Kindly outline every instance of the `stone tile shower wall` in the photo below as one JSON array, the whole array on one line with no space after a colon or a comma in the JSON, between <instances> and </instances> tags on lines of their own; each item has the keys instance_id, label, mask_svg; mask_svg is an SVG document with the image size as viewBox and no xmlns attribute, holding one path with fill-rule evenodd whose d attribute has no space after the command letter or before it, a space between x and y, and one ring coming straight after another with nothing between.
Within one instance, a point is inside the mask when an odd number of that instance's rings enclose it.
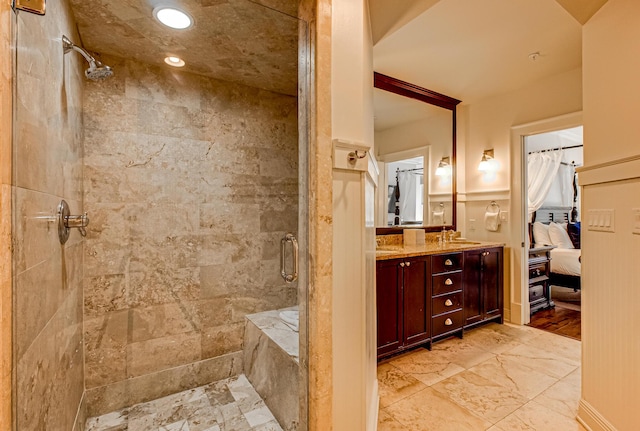
<instances>
[{"instance_id":1,"label":"stone tile shower wall","mask_svg":"<svg viewBox=\"0 0 640 431\"><path fill-rule=\"evenodd\" d=\"M63 55L60 35L65 34L73 40L78 41L73 18L66 1L48 2L46 16L39 16L23 12L17 15L17 58L12 179L13 208L13 291L14 339L13 348L15 383L15 430L83 430L84 418L81 400L84 390L82 311L82 280L83 240L77 232L72 232L68 241L64 246L59 243L56 224L51 220L61 199L65 198L74 214L82 213L82 115L83 59L77 55Z\"/></svg>"},{"instance_id":2,"label":"stone tile shower wall","mask_svg":"<svg viewBox=\"0 0 640 431\"><path fill-rule=\"evenodd\" d=\"M92 220L85 246L84 308L86 348L86 380L89 414L96 415L242 372L242 338L245 314L296 305L296 285L286 285L280 277L279 246L283 233L297 231L297 98L130 61L110 58L104 60L114 68L116 76L106 81L86 84L84 103L85 148L85 206Z\"/></svg>"}]
</instances>

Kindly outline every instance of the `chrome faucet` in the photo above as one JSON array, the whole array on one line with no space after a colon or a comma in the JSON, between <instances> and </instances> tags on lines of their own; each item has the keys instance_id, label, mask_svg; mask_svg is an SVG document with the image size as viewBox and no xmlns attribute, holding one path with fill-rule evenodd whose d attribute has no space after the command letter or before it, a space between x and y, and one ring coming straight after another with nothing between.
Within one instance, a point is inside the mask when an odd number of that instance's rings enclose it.
<instances>
[{"instance_id":1,"label":"chrome faucet","mask_svg":"<svg viewBox=\"0 0 640 431\"><path fill-rule=\"evenodd\" d=\"M448 231L449 241L450 242L452 242L454 240L454 236L456 232L452 229Z\"/></svg>"}]
</instances>

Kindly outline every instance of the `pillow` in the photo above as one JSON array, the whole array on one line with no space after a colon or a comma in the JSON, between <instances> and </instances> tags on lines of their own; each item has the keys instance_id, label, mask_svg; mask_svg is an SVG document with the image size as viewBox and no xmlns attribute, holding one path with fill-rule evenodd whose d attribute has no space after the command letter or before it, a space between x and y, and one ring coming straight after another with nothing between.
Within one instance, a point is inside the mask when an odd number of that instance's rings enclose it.
<instances>
[{"instance_id":1,"label":"pillow","mask_svg":"<svg viewBox=\"0 0 640 431\"><path fill-rule=\"evenodd\" d=\"M567 227L567 230L572 243L576 249L580 249L581 248L580 239L580 231L581 227L580 222L577 222L573 223L569 223Z\"/></svg>"},{"instance_id":2,"label":"pillow","mask_svg":"<svg viewBox=\"0 0 640 431\"><path fill-rule=\"evenodd\" d=\"M566 224L557 224L552 221L549 225L549 234L552 244L556 246L561 249L574 249L574 246L571 240L567 231Z\"/></svg>"},{"instance_id":3,"label":"pillow","mask_svg":"<svg viewBox=\"0 0 640 431\"><path fill-rule=\"evenodd\" d=\"M542 222L533 222L533 234L534 242L537 246L548 245L552 245L551 239L549 235L549 226L541 223Z\"/></svg>"}]
</instances>

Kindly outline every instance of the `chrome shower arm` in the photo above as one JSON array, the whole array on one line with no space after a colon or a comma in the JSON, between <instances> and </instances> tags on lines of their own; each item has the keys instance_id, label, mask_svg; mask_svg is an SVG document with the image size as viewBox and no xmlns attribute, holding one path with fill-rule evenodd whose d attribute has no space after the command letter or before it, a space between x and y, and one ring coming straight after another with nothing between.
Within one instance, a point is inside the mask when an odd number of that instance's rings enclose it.
<instances>
[{"instance_id":1,"label":"chrome shower arm","mask_svg":"<svg viewBox=\"0 0 640 431\"><path fill-rule=\"evenodd\" d=\"M62 37L63 48L64 54L72 50L77 52L81 54L87 61L91 66L95 66L97 62L94 57L92 57L85 49L81 48L76 45L67 37L64 34Z\"/></svg>"}]
</instances>

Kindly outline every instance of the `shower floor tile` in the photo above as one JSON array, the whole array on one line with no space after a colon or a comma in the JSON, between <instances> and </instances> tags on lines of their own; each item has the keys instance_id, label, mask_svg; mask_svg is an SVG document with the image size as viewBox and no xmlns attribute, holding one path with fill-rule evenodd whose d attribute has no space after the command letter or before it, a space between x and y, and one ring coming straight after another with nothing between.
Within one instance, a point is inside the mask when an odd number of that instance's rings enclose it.
<instances>
[{"instance_id":1,"label":"shower floor tile","mask_svg":"<svg viewBox=\"0 0 640 431\"><path fill-rule=\"evenodd\" d=\"M282 429L268 408L244 375L234 377L137 405L97 417L88 418L85 431L282 431Z\"/></svg>"}]
</instances>

